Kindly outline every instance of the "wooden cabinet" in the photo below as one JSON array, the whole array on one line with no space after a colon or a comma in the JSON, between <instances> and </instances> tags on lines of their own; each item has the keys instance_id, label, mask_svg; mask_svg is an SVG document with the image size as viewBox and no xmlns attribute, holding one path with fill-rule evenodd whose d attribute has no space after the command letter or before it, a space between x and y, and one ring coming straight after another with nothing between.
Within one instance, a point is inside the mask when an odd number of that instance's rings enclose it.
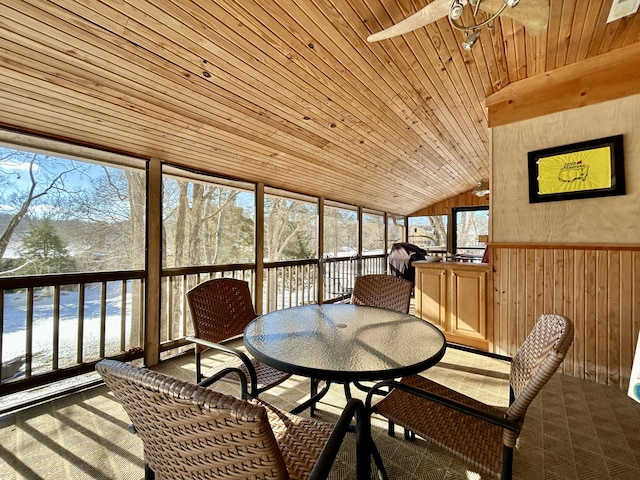
<instances>
[{"instance_id":1,"label":"wooden cabinet","mask_svg":"<svg viewBox=\"0 0 640 480\"><path fill-rule=\"evenodd\" d=\"M428 321L439 327L449 341L487 350L489 346L487 335L487 279L491 269L491 265L469 263L416 261L411 264L415 267L415 315Z\"/></svg>"}]
</instances>

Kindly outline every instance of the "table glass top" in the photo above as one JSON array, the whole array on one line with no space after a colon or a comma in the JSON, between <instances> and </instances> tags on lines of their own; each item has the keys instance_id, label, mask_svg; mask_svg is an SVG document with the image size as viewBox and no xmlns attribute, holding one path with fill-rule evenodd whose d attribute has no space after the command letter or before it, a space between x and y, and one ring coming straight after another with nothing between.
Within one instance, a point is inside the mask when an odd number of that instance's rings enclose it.
<instances>
[{"instance_id":1,"label":"table glass top","mask_svg":"<svg viewBox=\"0 0 640 480\"><path fill-rule=\"evenodd\" d=\"M258 317L247 326L244 337L246 347L256 358L281 370L322 379L337 380L374 380L398 377L422 371L437 362L444 354L445 338L439 330L428 322L411 315L379 308L340 304L324 304L283 309Z\"/></svg>"}]
</instances>

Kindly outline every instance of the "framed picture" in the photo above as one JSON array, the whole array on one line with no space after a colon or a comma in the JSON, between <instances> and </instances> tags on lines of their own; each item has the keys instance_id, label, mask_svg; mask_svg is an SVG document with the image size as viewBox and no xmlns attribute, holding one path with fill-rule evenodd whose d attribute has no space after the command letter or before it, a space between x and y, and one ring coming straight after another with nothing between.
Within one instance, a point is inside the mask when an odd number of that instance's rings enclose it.
<instances>
[{"instance_id":1,"label":"framed picture","mask_svg":"<svg viewBox=\"0 0 640 480\"><path fill-rule=\"evenodd\" d=\"M529 203L619 195L625 194L623 146L623 135L609 137L535 151L528 153L529 193Z\"/></svg>"}]
</instances>

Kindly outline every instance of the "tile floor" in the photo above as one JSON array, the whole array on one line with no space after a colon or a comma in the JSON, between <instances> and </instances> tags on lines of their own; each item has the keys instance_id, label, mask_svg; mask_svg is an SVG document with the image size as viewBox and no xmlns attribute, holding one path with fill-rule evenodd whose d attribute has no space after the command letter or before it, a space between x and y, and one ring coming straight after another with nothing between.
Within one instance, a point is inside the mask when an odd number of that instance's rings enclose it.
<instances>
[{"instance_id":1,"label":"tile floor","mask_svg":"<svg viewBox=\"0 0 640 480\"><path fill-rule=\"evenodd\" d=\"M640 406L617 388L556 374L530 407L515 456L514 479L546 479L640 479ZM0 417L0 480L79 479L143 479L142 449L139 440L127 431L128 420L125 413L105 387L98 387ZM373 434L392 479L478 479L482 477L441 450L427 445L422 441L406 442L400 433L396 438L387 437L384 422L374 418ZM467 354L450 349L442 361L424 374L492 404L504 405L508 398L508 365L488 358L479 363ZM288 410L307 397L309 380L294 376L284 384L264 394L262 398ZM348 438L334 465L331 479L355 479L353 442ZM334 385L319 407L318 419L335 419L344 403L342 386ZM165 361L158 370L191 381L194 372L192 356ZM217 388L225 390L238 388L226 383Z\"/></svg>"}]
</instances>

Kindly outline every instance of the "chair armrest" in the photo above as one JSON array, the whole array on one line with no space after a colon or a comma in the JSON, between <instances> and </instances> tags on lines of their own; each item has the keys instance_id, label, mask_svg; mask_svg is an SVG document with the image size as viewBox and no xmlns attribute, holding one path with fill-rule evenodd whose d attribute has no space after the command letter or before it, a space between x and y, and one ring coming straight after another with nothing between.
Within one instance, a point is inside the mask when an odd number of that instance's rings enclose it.
<instances>
[{"instance_id":1,"label":"chair armrest","mask_svg":"<svg viewBox=\"0 0 640 480\"><path fill-rule=\"evenodd\" d=\"M249 374L249 383L252 387L251 390L253 393L255 385L257 387L257 377L254 366L248 356L243 352L230 347L191 336L186 336L185 340L213 349L232 355L240 359L246 368Z\"/></svg>"},{"instance_id":2,"label":"chair armrest","mask_svg":"<svg viewBox=\"0 0 640 480\"><path fill-rule=\"evenodd\" d=\"M186 336L185 339L186 341L194 343L213 349L217 350L237 356L242 355L246 356L244 353L234 348L221 344L209 341L192 336Z\"/></svg>"},{"instance_id":3,"label":"chair armrest","mask_svg":"<svg viewBox=\"0 0 640 480\"><path fill-rule=\"evenodd\" d=\"M447 342L447 348L451 348L463 351L474 354L505 361L510 362L512 361L512 357L485 351L464 345L455 343Z\"/></svg>"},{"instance_id":4,"label":"chair armrest","mask_svg":"<svg viewBox=\"0 0 640 480\"><path fill-rule=\"evenodd\" d=\"M366 399L366 407L368 411L375 412L375 406L370 405L373 394L382 387L389 386L426 399L456 410L468 415L473 416L482 420L517 433L521 431L521 424L503 416L494 415L490 413L470 406L451 399L395 381L391 380L380 382L373 386Z\"/></svg>"},{"instance_id":5,"label":"chair armrest","mask_svg":"<svg viewBox=\"0 0 640 480\"><path fill-rule=\"evenodd\" d=\"M316 463L309 476L309 480L318 480L327 478L345 437L348 432L353 431L351 424L351 420L355 417L356 448L357 476L358 479L370 479L370 444L371 440L369 419L363 403L361 400L353 398L348 401Z\"/></svg>"},{"instance_id":6,"label":"chair armrest","mask_svg":"<svg viewBox=\"0 0 640 480\"><path fill-rule=\"evenodd\" d=\"M241 389L241 399L248 399L247 380L245 375L243 371L238 368L230 367L222 370L200 382L198 385L205 388L209 386L218 381L230 373L236 373L240 379Z\"/></svg>"}]
</instances>

